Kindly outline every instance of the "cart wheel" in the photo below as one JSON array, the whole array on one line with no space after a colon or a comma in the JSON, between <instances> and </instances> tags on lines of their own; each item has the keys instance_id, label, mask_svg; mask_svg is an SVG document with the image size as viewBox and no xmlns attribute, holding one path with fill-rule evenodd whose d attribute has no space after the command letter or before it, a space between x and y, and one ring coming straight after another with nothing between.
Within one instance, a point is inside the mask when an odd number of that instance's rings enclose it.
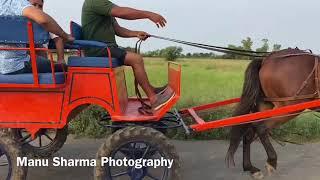
<instances>
[{"instance_id":1,"label":"cart wheel","mask_svg":"<svg viewBox=\"0 0 320 180\"><path fill-rule=\"evenodd\" d=\"M22 152L21 152L17 142L13 140L10 136L4 135L0 135L0 175L1 179L3 178L6 180L25 180L27 176L27 167L18 167L17 164L17 158L19 157L23 157Z\"/></svg>"},{"instance_id":2,"label":"cart wheel","mask_svg":"<svg viewBox=\"0 0 320 180\"><path fill-rule=\"evenodd\" d=\"M66 141L68 133L68 126L63 127L65 128L59 129L41 129L37 134L36 138L32 141L31 136L25 129L13 129L13 135L16 139L17 141L21 143L22 148L25 154L37 157L43 158L52 156L55 153L62 148L62 147Z\"/></svg>"},{"instance_id":3,"label":"cart wheel","mask_svg":"<svg viewBox=\"0 0 320 180\"><path fill-rule=\"evenodd\" d=\"M180 166L180 160L174 147L162 133L149 127L134 126L136 127L130 127L119 130L110 136L100 148L96 155L97 165L95 168L95 180L103 180L124 179L139 180L146 179L155 180L159 179L166 180L177 180L181 179L179 174ZM153 160L162 158L165 159L173 160L173 164L171 168L165 167L157 167L159 168L149 167L136 168L133 166L109 166L109 164L102 164L102 158L107 158L109 157L116 161L121 160L125 158L129 161L138 160Z\"/></svg>"}]
</instances>

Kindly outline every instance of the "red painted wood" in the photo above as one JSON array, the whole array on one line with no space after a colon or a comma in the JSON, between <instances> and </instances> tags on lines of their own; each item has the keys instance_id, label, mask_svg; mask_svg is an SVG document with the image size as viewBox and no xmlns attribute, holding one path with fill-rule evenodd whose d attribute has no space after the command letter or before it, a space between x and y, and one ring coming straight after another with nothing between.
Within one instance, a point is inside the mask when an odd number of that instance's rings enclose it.
<instances>
[{"instance_id":1,"label":"red painted wood","mask_svg":"<svg viewBox=\"0 0 320 180\"><path fill-rule=\"evenodd\" d=\"M241 116L232 117L224 119L212 121L204 124L195 124L190 126L194 131L199 132L213 129L231 126L248 123L257 122L262 120L259 119L262 119L279 116L288 114L307 109L319 107L320 105L320 100L315 100L313 101L287 106L271 110L249 114Z\"/></svg>"},{"instance_id":2,"label":"red painted wood","mask_svg":"<svg viewBox=\"0 0 320 180\"><path fill-rule=\"evenodd\" d=\"M53 82L55 85L56 83L55 68L54 67L53 56L51 52L49 51L48 52L49 58L50 60L52 72Z\"/></svg>"},{"instance_id":3,"label":"red painted wood","mask_svg":"<svg viewBox=\"0 0 320 180\"><path fill-rule=\"evenodd\" d=\"M0 92L0 112L1 116L0 125L4 123L8 124L19 123L23 124L24 123L43 123L58 124L62 117L60 117L62 109L64 92L35 92L29 91L31 92L24 91L16 92L12 91L10 92Z\"/></svg>"},{"instance_id":4,"label":"red painted wood","mask_svg":"<svg viewBox=\"0 0 320 180\"><path fill-rule=\"evenodd\" d=\"M180 97L181 93L181 67L180 65L176 65L173 63L169 63L168 68L168 83L170 87L174 90L175 94L173 98L164 106L157 111L152 116L148 115L143 115L138 112L138 108L141 107L141 103L135 98L129 98L128 100L127 109L123 112L125 113L118 113L122 111L121 110L117 111L112 117L112 120L116 122L131 121L129 122L156 121L162 118L176 103L177 103ZM148 101L146 98L146 103L148 103Z\"/></svg>"},{"instance_id":5,"label":"red painted wood","mask_svg":"<svg viewBox=\"0 0 320 180\"><path fill-rule=\"evenodd\" d=\"M213 103L199 106L193 107L191 108L194 109L194 111L198 111L209 110L223 106L232 104L240 102L240 98L233 98L235 99L231 99L223 101ZM180 113L183 115L188 114L188 109L191 109L189 108L187 109L184 109L180 110Z\"/></svg>"},{"instance_id":6,"label":"red painted wood","mask_svg":"<svg viewBox=\"0 0 320 180\"><path fill-rule=\"evenodd\" d=\"M30 52L31 62L32 66L32 70L34 77L34 85L37 86L39 85L39 80L37 66L36 62L37 58L36 60L36 55L34 39L33 26L31 22L29 22L27 23L28 29L29 42Z\"/></svg>"},{"instance_id":7,"label":"red painted wood","mask_svg":"<svg viewBox=\"0 0 320 180\"><path fill-rule=\"evenodd\" d=\"M193 109L188 109L189 114L190 114L195 121L199 124L205 124L206 123L203 119L199 117Z\"/></svg>"}]
</instances>

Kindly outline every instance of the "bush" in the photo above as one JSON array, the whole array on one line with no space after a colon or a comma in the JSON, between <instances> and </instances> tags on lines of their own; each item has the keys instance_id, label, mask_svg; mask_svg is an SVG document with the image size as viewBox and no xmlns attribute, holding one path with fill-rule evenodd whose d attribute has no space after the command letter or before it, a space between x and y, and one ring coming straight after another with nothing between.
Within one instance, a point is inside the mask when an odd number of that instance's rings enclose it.
<instances>
[{"instance_id":1,"label":"bush","mask_svg":"<svg viewBox=\"0 0 320 180\"><path fill-rule=\"evenodd\" d=\"M69 126L70 133L74 134L77 136L84 136L88 137L99 138L103 137L109 133L109 131L105 128L101 126L97 123L99 119L102 112L104 112L105 111L101 108L96 106L91 106L85 110L78 115L75 119L73 119Z\"/></svg>"},{"instance_id":2,"label":"bush","mask_svg":"<svg viewBox=\"0 0 320 180\"><path fill-rule=\"evenodd\" d=\"M166 60L170 61L174 61L179 57L180 57L183 50L181 47L180 47L170 46L172 47L168 47L161 51L163 51L162 53L166 59Z\"/></svg>"}]
</instances>

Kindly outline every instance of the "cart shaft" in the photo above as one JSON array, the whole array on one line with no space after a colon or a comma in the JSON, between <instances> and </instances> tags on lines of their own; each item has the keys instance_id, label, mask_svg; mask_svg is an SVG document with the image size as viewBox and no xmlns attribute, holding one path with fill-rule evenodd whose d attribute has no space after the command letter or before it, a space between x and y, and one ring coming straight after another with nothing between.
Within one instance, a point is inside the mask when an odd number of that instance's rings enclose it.
<instances>
[{"instance_id":1,"label":"cart shaft","mask_svg":"<svg viewBox=\"0 0 320 180\"><path fill-rule=\"evenodd\" d=\"M253 113L240 116L231 117L223 119L218 120L206 121L198 116L197 111L200 111L212 109L232 104L239 102L240 99L232 99L223 101L210 104L179 111L184 116L190 116L197 122L189 127L194 131L199 132L225 127L233 126L243 124L265 121L269 119L274 117L286 115L294 113L308 109L312 109L320 107L320 99L303 103L292 105L287 106L271 110L267 110L262 112Z\"/></svg>"}]
</instances>

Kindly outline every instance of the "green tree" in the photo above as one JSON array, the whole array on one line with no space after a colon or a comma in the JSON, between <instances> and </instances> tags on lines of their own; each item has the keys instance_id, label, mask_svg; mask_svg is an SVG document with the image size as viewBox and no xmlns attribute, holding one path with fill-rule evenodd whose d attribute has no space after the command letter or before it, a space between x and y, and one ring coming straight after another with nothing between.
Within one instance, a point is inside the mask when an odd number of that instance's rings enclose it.
<instances>
[{"instance_id":1,"label":"green tree","mask_svg":"<svg viewBox=\"0 0 320 180\"><path fill-rule=\"evenodd\" d=\"M162 50L161 51L161 55L166 58L166 60L170 61L174 61L181 56L183 49L181 47L171 46L166 48Z\"/></svg>"},{"instance_id":2,"label":"green tree","mask_svg":"<svg viewBox=\"0 0 320 180\"><path fill-rule=\"evenodd\" d=\"M160 51L162 50L155 50L153 51L149 51L143 54L145 57L160 57Z\"/></svg>"},{"instance_id":3,"label":"green tree","mask_svg":"<svg viewBox=\"0 0 320 180\"><path fill-rule=\"evenodd\" d=\"M240 55L237 55L233 53L225 53L227 54L223 55L223 59L243 59L244 57ZM239 50L243 50L243 47L242 46L238 46L230 44L229 46L228 44L228 48L233 49Z\"/></svg>"},{"instance_id":4,"label":"green tree","mask_svg":"<svg viewBox=\"0 0 320 180\"><path fill-rule=\"evenodd\" d=\"M247 38L241 41L242 45L242 48L245 50L250 50L251 52L252 48L253 42L251 38L249 37L247 37Z\"/></svg>"},{"instance_id":5,"label":"green tree","mask_svg":"<svg viewBox=\"0 0 320 180\"><path fill-rule=\"evenodd\" d=\"M210 58L215 58L216 56L216 54L212 52L210 52Z\"/></svg>"},{"instance_id":6,"label":"green tree","mask_svg":"<svg viewBox=\"0 0 320 180\"><path fill-rule=\"evenodd\" d=\"M281 47L283 47L279 44L274 44L273 47L273 51L277 51L281 50Z\"/></svg>"},{"instance_id":7,"label":"green tree","mask_svg":"<svg viewBox=\"0 0 320 180\"><path fill-rule=\"evenodd\" d=\"M262 47L256 49L257 52L268 52L269 48L269 40L267 39L262 39L263 44Z\"/></svg>"}]
</instances>

